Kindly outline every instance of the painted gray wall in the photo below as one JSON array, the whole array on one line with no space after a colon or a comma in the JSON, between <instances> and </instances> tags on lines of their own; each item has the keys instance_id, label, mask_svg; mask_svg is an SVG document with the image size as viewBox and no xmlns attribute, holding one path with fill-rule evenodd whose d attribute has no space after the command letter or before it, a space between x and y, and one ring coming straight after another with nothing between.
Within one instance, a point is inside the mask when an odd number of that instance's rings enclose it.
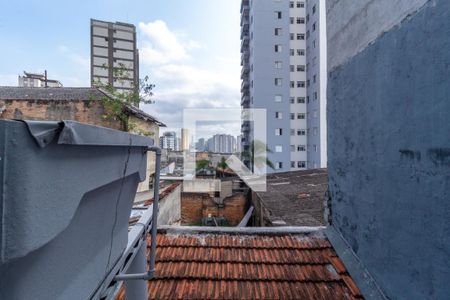
<instances>
[{"instance_id":1,"label":"painted gray wall","mask_svg":"<svg viewBox=\"0 0 450 300\"><path fill-rule=\"evenodd\" d=\"M159 204L158 219L158 225L170 225L180 220L181 218L181 201L180 203L181 195L181 191L182 185L177 186L172 192L161 200Z\"/></svg>"},{"instance_id":2,"label":"painted gray wall","mask_svg":"<svg viewBox=\"0 0 450 300\"><path fill-rule=\"evenodd\" d=\"M399 24L377 38L369 46L359 49L359 53L348 54L344 63L331 66L328 83L328 111L329 179L332 207L332 224L342 235L387 296L392 299L449 299L448 285L450 281L450 85L450 2L446 0L430 0L416 12L404 20L405 14L398 12L395 23ZM331 1L334 6L328 9L328 24L331 28L330 20L338 20L341 13L351 11L354 1ZM360 22L346 24L346 30L357 32L355 44L361 44L371 32L365 34ZM343 32L339 37L332 34L329 38L329 50L333 49L348 38ZM405 11L418 8L419 1L392 1L405 4ZM343 62L340 51L329 51L330 61ZM357 20L366 15L362 10L353 10L354 16L341 16ZM384 13L392 16L391 6L385 6ZM383 25L373 23L374 30L383 29ZM374 5L373 1L366 0L365 4Z\"/></svg>"}]
</instances>

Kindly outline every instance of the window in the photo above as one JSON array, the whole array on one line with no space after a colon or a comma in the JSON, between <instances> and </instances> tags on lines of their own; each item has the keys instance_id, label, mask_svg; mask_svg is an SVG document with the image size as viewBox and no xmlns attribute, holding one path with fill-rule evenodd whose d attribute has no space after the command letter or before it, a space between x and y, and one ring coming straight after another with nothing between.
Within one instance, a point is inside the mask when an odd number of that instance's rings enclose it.
<instances>
[{"instance_id":1,"label":"window","mask_svg":"<svg viewBox=\"0 0 450 300\"><path fill-rule=\"evenodd\" d=\"M275 61L275 68L278 69L282 69L282 61Z\"/></svg>"},{"instance_id":2,"label":"window","mask_svg":"<svg viewBox=\"0 0 450 300\"><path fill-rule=\"evenodd\" d=\"M290 49L290 56L294 56L295 52L294 49Z\"/></svg>"},{"instance_id":3,"label":"window","mask_svg":"<svg viewBox=\"0 0 450 300\"><path fill-rule=\"evenodd\" d=\"M275 129L275 135L278 136L282 136L282 128L279 128Z\"/></svg>"},{"instance_id":4,"label":"window","mask_svg":"<svg viewBox=\"0 0 450 300\"><path fill-rule=\"evenodd\" d=\"M297 147L297 151L302 152L306 151L306 149L305 145L298 145Z\"/></svg>"},{"instance_id":5,"label":"window","mask_svg":"<svg viewBox=\"0 0 450 300\"><path fill-rule=\"evenodd\" d=\"M313 48L316 48L316 40L314 40L313 43Z\"/></svg>"},{"instance_id":6,"label":"window","mask_svg":"<svg viewBox=\"0 0 450 300\"><path fill-rule=\"evenodd\" d=\"M306 130L304 129L299 129L298 131L297 129L297 134L298 136L302 136L306 135Z\"/></svg>"},{"instance_id":7,"label":"window","mask_svg":"<svg viewBox=\"0 0 450 300\"><path fill-rule=\"evenodd\" d=\"M315 66L317 62L317 57L314 57L312 61L312 65Z\"/></svg>"},{"instance_id":8,"label":"window","mask_svg":"<svg viewBox=\"0 0 450 300\"><path fill-rule=\"evenodd\" d=\"M276 145L275 148L275 152L280 153L282 152L282 145Z\"/></svg>"},{"instance_id":9,"label":"window","mask_svg":"<svg viewBox=\"0 0 450 300\"><path fill-rule=\"evenodd\" d=\"M275 28L275 36L281 36L282 34L282 28Z\"/></svg>"},{"instance_id":10,"label":"window","mask_svg":"<svg viewBox=\"0 0 450 300\"><path fill-rule=\"evenodd\" d=\"M318 133L318 129L319 128L315 127L313 129L313 135L315 135L315 137Z\"/></svg>"},{"instance_id":11,"label":"window","mask_svg":"<svg viewBox=\"0 0 450 300\"><path fill-rule=\"evenodd\" d=\"M310 103L310 97L308 95L306 98L307 101L305 102Z\"/></svg>"},{"instance_id":12,"label":"window","mask_svg":"<svg viewBox=\"0 0 450 300\"><path fill-rule=\"evenodd\" d=\"M294 65L290 65L290 72L294 72L295 70L295 66Z\"/></svg>"},{"instance_id":13,"label":"window","mask_svg":"<svg viewBox=\"0 0 450 300\"><path fill-rule=\"evenodd\" d=\"M296 21L297 23L298 24L305 24L305 19L303 18L297 17Z\"/></svg>"},{"instance_id":14,"label":"window","mask_svg":"<svg viewBox=\"0 0 450 300\"><path fill-rule=\"evenodd\" d=\"M318 152L318 148L317 145L313 145L313 150L314 152Z\"/></svg>"},{"instance_id":15,"label":"window","mask_svg":"<svg viewBox=\"0 0 450 300\"><path fill-rule=\"evenodd\" d=\"M282 19L282 12L280 11L275 11L275 18L278 19Z\"/></svg>"},{"instance_id":16,"label":"window","mask_svg":"<svg viewBox=\"0 0 450 300\"><path fill-rule=\"evenodd\" d=\"M297 55L302 56L306 55L305 54L305 50L303 49L297 49Z\"/></svg>"},{"instance_id":17,"label":"window","mask_svg":"<svg viewBox=\"0 0 450 300\"><path fill-rule=\"evenodd\" d=\"M313 78L313 82L316 83L317 79L317 75L314 75Z\"/></svg>"},{"instance_id":18,"label":"window","mask_svg":"<svg viewBox=\"0 0 450 300\"><path fill-rule=\"evenodd\" d=\"M282 112L275 112L275 118L278 119L282 119Z\"/></svg>"},{"instance_id":19,"label":"window","mask_svg":"<svg viewBox=\"0 0 450 300\"><path fill-rule=\"evenodd\" d=\"M290 24L294 24L294 17L290 17Z\"/></svg>"},{"instance_id":20,"label":"window","mask_svg":"<svg viewBox=\"0 0 450 300\"><path fill-rule=\"evenodd\" d=\"M319 99L318 98L318 93L316 92L313 93L314 99L315 100Z\"/></svg>"},{"instance_id":21,"label":"window","mask_svg":"<svg viewBox=\"0 0 450 300\"><path fill-rule=\"evenodd\" d=\"M295 168L295 161L291 161L291 168Z\"/></svg>"},{"instance_id":22,"label":"window","mask_svg":"<svg viewBox=\"0 0 450 300\"><path fill-rule=\"evenodd\" d=\"M277 44L276 46L275 44L275 52L280 53L278 52L282 52L282 45L281 44Z\"/></svg>"},{"instance_id":23,"label":"window","mask_svg":"<svg viewBox=\"0 0 450 300\"><path fill-rule=\"evenodd\" d=\"M290 81L290 86L291 88L295 88L295 82L294 81Z\"/></svg>"},{"instance_id":24,"label":"window","mask_svg":"<svg viewBox=\"0 0 450 300\"><path fill-rule=\"evenodd\" d=\"M297 71L300 72L304 72L305 70L305 65L297 65Z\"/></svg>"},{"instance_id":25,"label":"window","mask_svg":"<svg viewBox=\"0 0 450 300\"><path fill-rule=\"evenodd\" d=\"M290 135L293 136L295 136L295 129L291 129L290 131Z\"/></svg>"},{"instance_id":26,"label":"window","mask_svg":"<svg viewBox=\"0 0 450 300\"><path fill-rule=\"evenodd\" d=\"M309 87L310 85L310 80L308 79L306 83L306 86Z\"/></svg>"},{"instance_id":27,"label":"window","mask_svg":"<svg viewBox=\"0 0 450 300\"><path fill-rule=\"evenodd\" d=\"M306 162L304 161L298 161L297 163L297 167L300 168L306 168Z\"/></svg>"},{"instance_id":28,"label":"window","mask_svg":"<svg viewBox=\"0 0 450 300\"><path fill-rule=\"evenodd\" d=\"M295 97L290 97L290 103L293 104L295 103Z\"/></svg>"},{"instance_id":29,"label":"window","mask_svg":"<svg viewBox=\"0 0 450 300\"><path fill-rule=\"evenodd\" d=\"M297 119L305 119L305 114L303 113L298 113L297 115Z\"/></svg>"},{"instance_id":30,"label":"window","mask_svg":"<svg viewBox=\"0 0 450 300\"><path fill-rule=\"evenodd\" d=\"M275 167L277 168L275 169L282 169L283 167L283 163L281 162L277 162Z\"/></svg>"},{"instance_id":31,"label":"window","mask_svg":"<svg viewBox=\"0 0 450 300\"><path fill-rule=\"evenodd\" d=\"M294 40L294 34L292 33L290 33L290 40Z\"/></svg>"},{"instance_id":32,"label":"window","mask_svg":"<svg viewBox=\"0 0 450 300\"><path fill-rule=\"evenodd\" d=\"M282 102L282 96L280 95L275 95L274 97L274 101L277 102Z\"/></svg>"},{"instance_id":33,"label":"window","mask_svg":"<svg viewBox=\"0 0 450 300\"><path fill-rule=\"evenodd\" d=\"M305 102L305 97L297 97L297 103L304 104Z\"/></svg>"},{"instance_id":34,"label":"window","mask_svg":"<svg viewBox=\"0 0 450 300\"><path fill-rule=\"evenodd\" d=\"M316 11L316 5L314 5L312 9L312 10L313 15Z\"/></svg>"},{"instance_id":35,"label":"window","mask_svg":"<svg viewBox=\"0 0 450 300\"><path fill-rule=\"evenodd\" d=\"M290 150L291 152L295 152L295 145L290 145Z\"/></svg>"},{"instance_id":36,"label":"window","mask_svg":"<svg viewBox=\"0 0 450 300\"><path fill-rule=\"evenodd\" d=\"M290 119L293 120L295 119L295 114L293 113L290 114Z\"/></svg>"},{"instance_id":37,"label":"window","mask_svg":"<svg viewBox=\"0 0 450 300\"><path fill-rule=\"evenodd\" d=\"M298 88L302 88L305 87L305 81L297 81L297 86Z\"/></svg>"},{"instance_id":38,"label":"window","mask_svg":"<svg viewBox=\"0 0 450 300\"><path fill-rule=\"evenodd\" d=\"M316 22L314 22L312 27L312 31L315 31L316 29Z\"/></svg>"},{"instance_id":39,"label":"window","mask_svg":"<svg viewBox=\"0 0 450 300\"><path fill-rule=\"evenodd\" d=\"M305 40L305 35L303 34L297 34L297 40Z\"/></svg>"},{"instance_id":40,"label":"window","mask_svg":"<svg viewBox=\"0 0 450 300\"><path fill-rule=\"evenodd\" d=\"M304 2L297 1L297 8L304 8Z\"/></svg>"},{"instance_id":41,"label":"window","mask_svg":"<svg viewBox=\"0 0 450 300\"><path fill-rule=\"evenodd\" d=\"M282 86L282 78L275 78L275 82L274 80L275 86Z\"/></svg>"},{"instance_id":42,"label":"window","mask_svg":"<svg viewBox=\"0 0 450 300\"><path fill-rule=\"evenodd\" d=\"M294 8L294 1L290 1L289 7L292 8Z\"/></svg>"},{"instance_id":43,"label":"window","mask_svg":"<svg viewBox=\"0 0 450 300\"><path fill-rule=\"evenodd\" d=\"M309 19L309 14L307 14L306 17L306 22L310 22L309 21L310 17Z\"/></svg>"}]
</instances>

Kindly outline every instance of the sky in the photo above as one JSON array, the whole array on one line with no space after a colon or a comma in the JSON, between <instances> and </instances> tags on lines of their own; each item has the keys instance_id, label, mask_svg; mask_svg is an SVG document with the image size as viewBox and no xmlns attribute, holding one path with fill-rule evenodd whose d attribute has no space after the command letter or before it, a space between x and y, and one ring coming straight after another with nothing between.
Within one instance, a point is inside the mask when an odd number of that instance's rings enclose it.
<instances>
[{"instance_id":1,"label":"sky","mask_svg":"<svg viewBox=\"0 0 450 300\"><path fill-rule=\"evenodd\" d=\"M155 116L168 126L167 130L182 128L183 108L238 108L240 104L240 36L239 18L240 0L91 0L87 1L25 0L20 1L0 0L0 85L17 86L17 76L25 70L31 72L42 72L47 69L49 78L60 80L64 86L90 86L90 18L108 21L120 21L134 24L137 28L138 47L140 52L140 78L149 75L151 83L155 84L153 104L141 105L141 109ZM206 137L216 133L239 134L240 125L237 121L221 124L216 124L198 129Z\"/></svg>"}]
</instances>

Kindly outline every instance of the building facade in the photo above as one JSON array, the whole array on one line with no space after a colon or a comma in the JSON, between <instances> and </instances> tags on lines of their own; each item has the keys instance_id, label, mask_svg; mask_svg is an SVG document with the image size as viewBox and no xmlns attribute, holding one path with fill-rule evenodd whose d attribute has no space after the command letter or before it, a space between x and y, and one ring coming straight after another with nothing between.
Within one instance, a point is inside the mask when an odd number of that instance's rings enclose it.
<instances>
[{"instance_id":1,"label":"building facade","mask_svg":"<svg viewBox=\"0 0 450 300\"><path fill-rule=\"evenodd\" d=\"M160 147L167 150L174 151L180 151L180 140L177 136L175 131L168 131L163 134L160 138Z\"/></svg>"},{"instance_id":2,"label":"building facade","mask_svg":"<svg viewBox=\"0 0 450 300\"><path fill-rule=\"evenodd\" d=\"M235 152L236 148L236 139L234 136L225 134L217 134L207 140L207 149L209 152L218 153L225 153L229 154Z\"/></svg>"},{"instance_id":3,"label":"building facade","mask_svg":"<svg viewBox=\"0 0 450 300\"><path fill-rule=\"evenodd\" d=\"M91 19L91 82L92 86L101 85L111 85L121 91L136 91L139 87L139 56L136 44L136 29L134 25L120 22L114 23Z\"/></svg>"},{"instance_id":4,"label":"building facade","mask_svg":"<svg viewBox=\"0 0 450 300\"><path fill-rule=\"evenodd\" d=\"M326 167L326 39L325 0L292 1L280 0L268 1L242 0L241 5L241 63L242 67L241 104L242 108L266 109L268 158L275 165L275 172L279 172ZM242 146L244 151L251 148L254 128L251 122L246 121L242 122Z\"/></svg>"},{"instance_id":5,"label":"building facade","mask_svg":"<svg viewBox=\"0 0 450 300\"><path fill-rule=\"evenodd\" d=\"M63 86L61 82L57 80L52 79L48 79L47 76L46 72L43 74L31 73L24 71L24 75L22 76L18 75L18 86L21 87L61 87Z\"/></svg>"}]
</instances>

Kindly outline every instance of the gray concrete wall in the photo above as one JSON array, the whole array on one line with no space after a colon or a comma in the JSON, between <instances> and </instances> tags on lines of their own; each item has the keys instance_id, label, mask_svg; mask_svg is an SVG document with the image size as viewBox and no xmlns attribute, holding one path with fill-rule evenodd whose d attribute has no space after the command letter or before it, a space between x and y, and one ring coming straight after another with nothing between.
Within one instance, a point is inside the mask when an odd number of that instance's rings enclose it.
<instances>
[{"instance_id":1,"label":"gray concrete wall","mask_svg":"<svg viewBox=\"0 0 450 300\"><path fill-rule=\"evenodd\" d=\"M180 203L182 186L181 184L175 188L170 194L165 197L160 202L158 217L158 225L170 225L180 220L181 218L181 201Z\"/></svg>"},{"instance_id":2,"label":"gray concrete wall","mask_svg":"<svg viewBox=\"0 0 450 300\"><path fill-rule=\"evenodd\" d=\"M328 83L328 111L329 179L333 225L341 234L388 298L393 299L448 299L448 285L450 278L450 82L450 2L446 0L415 1L358 1L343 0L329 2L328 15L330 72Z\"/></svg>"}]
</instances>

